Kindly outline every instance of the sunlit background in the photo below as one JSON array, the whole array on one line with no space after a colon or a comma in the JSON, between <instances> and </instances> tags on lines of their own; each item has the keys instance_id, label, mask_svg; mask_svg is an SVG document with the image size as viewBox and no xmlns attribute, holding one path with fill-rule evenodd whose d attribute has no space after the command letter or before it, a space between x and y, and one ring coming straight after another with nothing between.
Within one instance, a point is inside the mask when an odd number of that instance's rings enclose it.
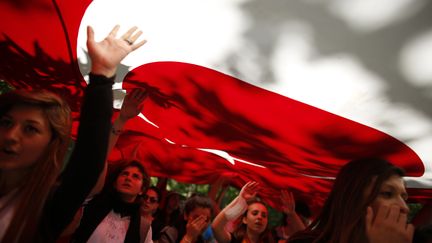
<instances>
[{"instance_id":1,"label":"sunlit background","mask_svg":"<svg viewBox=\"0 0 432 243\"><path fill-rule=\"evenodd\" d=\"M96 28L96 38L100 40L118 23L122 26L120 32L127 30L130 26L136 25L144 32L143 37L149 41L146 45L125 59L123 64L132 68L146 63L158 61L176 61L192 63L212 68L264 88L378 129L395 137L409 145L426 164L426 174L420 179L408 179L408 186L429 187L432 183L432 52L432 1L426 0L223 0L94 0L87 10L81 24L78 43L78 56L84 65L88 62L85 53L86 26L90 25ZM127 70L121 70L119 81ZM118 82L114 88L118 89L122 86Z\"/></svg>"}]
</instances>

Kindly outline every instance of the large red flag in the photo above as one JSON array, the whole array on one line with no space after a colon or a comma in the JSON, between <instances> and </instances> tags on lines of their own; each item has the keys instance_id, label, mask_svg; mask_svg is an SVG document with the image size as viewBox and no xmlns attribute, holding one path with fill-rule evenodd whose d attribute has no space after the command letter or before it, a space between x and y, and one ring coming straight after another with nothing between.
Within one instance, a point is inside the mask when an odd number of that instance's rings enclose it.
<instances>
[{"instance_id":1,"label":"large red flag","mask_svg":"<svg viewBox=\"0 0 432 243\"><path fill-rule=\"evenodd\" d=\"M167 176L188 183L211 183L221 177L229 177L238 188L249 180L255 180L265 186L260 195L273 206L278 205L278 189L292 188L298 198L308 201L314 209L321 205L331 187L332 179L343 164L354 158L368 156L378 156L386 158L405 169L410 176L421 176L425 170L423 164L415 152L406 145L389 135L372 128L249 84L235 78L204 67L178 62L161 62L143 65L128 75L123 85L126 90L136 87L144 87L150 92L143 113L152 123L148 123L140 117L134 118L128 125L110 159L114 162L119 159L138 159L145 164L152 176ZM5 20L0 23L2 63L0 67L0 78L17 88L43 88L51 90L67 98L73 109L76 121L83 89L86 84L79 72L76 51L78 30L83 14L90 2L86 0L72 1L11 1L0 1L0 12ZM428 200L432 197L428 190L412 189L413 198Z\"/></svg>"}]
</instances>

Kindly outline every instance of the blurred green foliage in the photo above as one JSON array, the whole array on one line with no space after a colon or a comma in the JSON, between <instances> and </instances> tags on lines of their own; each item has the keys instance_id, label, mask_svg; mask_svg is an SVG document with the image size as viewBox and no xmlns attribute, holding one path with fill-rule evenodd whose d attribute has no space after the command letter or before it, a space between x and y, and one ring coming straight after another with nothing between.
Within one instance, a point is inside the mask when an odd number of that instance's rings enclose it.
<instances>
[{"instance_id":1,"label":"blurred green foliage","mask_svg":"<svg viewBox=\"0 0 432 243\"><path fill-rule=\"evenodd\" d=\"M13 89L13 88L10 84L5 81L0 79L0 94L7 92Z\"/></svg>"},{"instance_id":2,"label":"blurred green foliage","mask_svg":"<svg viewBox=\"0 0 432 243\"><path fill-rule=\"evenodd\" d=\"M419 203L411 203L409 204L408 205L408 206L410 210L408 217L408 220L411 221L418 212L422 209L423 205Z\"/></svg>"}]
</instances>

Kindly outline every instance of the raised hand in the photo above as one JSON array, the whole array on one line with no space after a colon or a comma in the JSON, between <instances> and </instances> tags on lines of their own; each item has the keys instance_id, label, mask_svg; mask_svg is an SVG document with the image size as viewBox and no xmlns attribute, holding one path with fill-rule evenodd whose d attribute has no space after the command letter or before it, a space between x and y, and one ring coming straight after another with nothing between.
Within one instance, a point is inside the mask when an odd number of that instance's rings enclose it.
<instances>
[{"instance_id":1,"label":"raised hand","mask_svg":"<svg viewBox=\"0 0 432 243\"><path fill-rule=\"evenodd\" d=\"M145 89L135 88L126 95L121 108L119 116L120 119L125 122L130 119L136 116L141 112L143 105L142 103L147 96L147 93Z\"/></svg>"},{"instance_id":2,"label":"raised hand","mask_svg":"<svg viewBox=\"0 0 432 243\"><path fill-rule=\"evenodd\" d=\"M208 225L208 222L205 216L201 215L196 218L192 220L188 220L186 227L186 234L184 238L183 239L186 237L188 239L184 241L187 242L195 242L204 230Z\"/></svg>"},{"instance_id":3,"label":"raised hand","mask_svg":"<svg viewBox=\"0 0 432 243\"><path fill-rule=\"evenodd\" d=\"M259 188L259 183L254 181L248 181L243 187L240 192L240 196L244 198L246 201L256 196L257 193Z\"/></svg>"},{"instance_id":4,"label":"raised hand","mask_svg":"<svg viewBox=\"0 0 432 243\"><path fill-rule=\"evenodd\" d=\"M280 196L282 203L282 209L285 214L289 215L295 213L295 202L293 194L290 191L286 190L282 190L281 192L281 196Z\"/></svg>"},{"instance_id":5,"label":"raised hand","mask_svg":"<svg viewBox=\"0 0 432 243\"><path fill-rule=\"evenodd\" d=\"M413 235L414 231L414 226L411 224L407 224L407 213L401 211L400 207L396 205L390 206L384 205L379 207L378 212L376 212L376 216L374 218L374 213L371 207L368 207L367 211L366 220L366 232L370 243L408 243L412 242Z\"/></svg>"},{"instance_id":6,"label":"raised hand","mask_svg":"<svg viewBox=\"0 0 432 243\"><path fill-rule=\"evenodd\" d=\"M143 45L146 41L145 40L140 42L136 43L135 42L143 32L137 30L137 26L130 29L124 34L120 38L116 38L117 33L120 27L119 25L116 25L106 38L100 42L96 42L94 39L94 33L93 29L89 25L87 28L87 46L89 55L92 62L91 72L99 75L103 75L107 77L111 77L115 74L117 66L129 53L137 49Z\"/></svg>"}]
</instances>

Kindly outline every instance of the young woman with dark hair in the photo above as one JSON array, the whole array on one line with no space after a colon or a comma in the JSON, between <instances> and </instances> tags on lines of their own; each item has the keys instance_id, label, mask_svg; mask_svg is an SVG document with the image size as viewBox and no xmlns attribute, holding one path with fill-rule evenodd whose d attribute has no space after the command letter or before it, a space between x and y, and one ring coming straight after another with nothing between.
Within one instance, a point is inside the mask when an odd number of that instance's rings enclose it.
<instances>
[{"instance_id":1,"label":"young woman with dark hair","mask_svg":"<svg viewBox=\"0 0 432 243\"><path fill-rule=\"evenodd\" d=\"M153 221L153 216L156 212L158 209L161 197L161 195L160 191L157 187L153 186L150 186L146 191L141 198L141 214L145 217L149 219L151 221Z\"/></svg>"},{"instance_id":2,"label":"young woman with dark hair","mask_svg":"<svg viewBox=\"0 0 432 243\"><path fill-rule=\"evenodd\" d=\"M132 29L120 38L116 38L118 25L102 42L95 42L93 30L88 26L88 35L87 46L92 63L90 77L90 83L87 87L80 118L80 125L75 148L60 179L59 176L69 143L71 126L70 110L66 102L50 92L42 91L13 91L0 96L0 242L53 242L72 219L74 214L91 191L103 169L107 151L112 111L112 85L117 66L124 57L145 43L132 44L139 35L133 35L136 29Z\"/></svg>"},{"instance_id":3,"label":"young woman with dark hair","mask_svg":"<svg viewBox=\"0 0 432 243\"><path fill-rule=\"evenodd\" d=\"M83 213L80 223L73 237L73 242L105 242L109 241L116 242L151 242L151 233L150 222L145 221L141 216L140 209L140 201L139 197L145 191L149 184L149 177L145 169L139 161L132 161L122 165L112 175L113 180L108 182L108 187L101 193L95 196L89 203L84 206Z\"/></svg>"},{"instance_id":4,"label":"young woman with dark hair","mask_svg":"<svg viewBox=\"0 0 432 243\"><path fill-rule=\"evenodd\" d=\"M155 186L150 186L142 196L141 199L141 215L149 222L151 222L152 232L152 238L156 240L159 236L159 232L163 229L159 225L154 223L154 219L159 209L159 206L161 198L161 193L159 189Z\"/></svg>"},{"instance_id":5,"label":"young woman with dark hair","mask_svg":"<svg viewBox=\"0 0 432 243\"><path fill-rule=\"evenodd\" d=\"M212 228L216 239L219 243L237 242L260 243L273 243L274 241L271 233L268 227L268 211L266 205L262 202L256 200L255 198L258 188L258 182L248 182L241 190L239 196L237 197L217 215L212 224ZM235 231L231 233L227 231L225 226L231 221L235 220L242 215L242 221Z\"/></svg>"},{"instance_id":6,"label":"young woman with dark hair","mask_svg":"<svg viewBox=\"0 0 432 243\"><path fill-rule=\"evenodd\" d=\"M406 221L409 210L405 201L408 197L403 179L404 173L401 169L382 159L368 158L351 161L343 166L337 176L332 189L324 205L320 215L303 231L296 234L287 241L291 243L312 242L363 243L367 242L375 243L389 242L393 243L412 242L414 227Z\"/></svg>"}]
</instances>

